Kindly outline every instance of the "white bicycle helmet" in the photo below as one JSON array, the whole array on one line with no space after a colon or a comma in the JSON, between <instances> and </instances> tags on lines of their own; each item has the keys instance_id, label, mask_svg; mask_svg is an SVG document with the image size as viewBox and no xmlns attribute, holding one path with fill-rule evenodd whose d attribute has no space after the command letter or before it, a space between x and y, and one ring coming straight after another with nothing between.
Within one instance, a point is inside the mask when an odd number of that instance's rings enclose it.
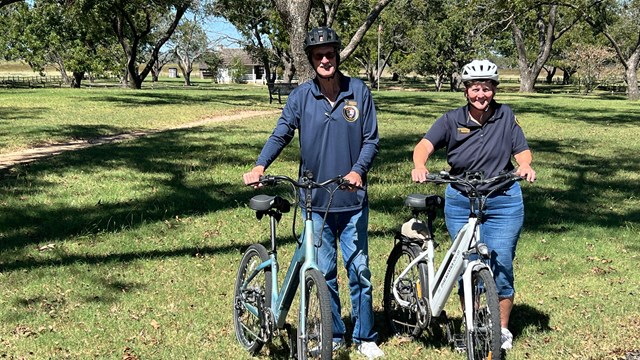
<instances>
[{"instance_id":1,"label":"white bicycle helmet","mask_svg":"<svg viewBox=\"0 0 640 360\"><path fill-rule=\"evenodd\" d=\"M463 66L462 71L461 77L463 82L478 80L478 81L487 80L491 80L499 84L498 68L495 64L488 60L473 60L472 62Z\"/></svg>"}]
</instances>

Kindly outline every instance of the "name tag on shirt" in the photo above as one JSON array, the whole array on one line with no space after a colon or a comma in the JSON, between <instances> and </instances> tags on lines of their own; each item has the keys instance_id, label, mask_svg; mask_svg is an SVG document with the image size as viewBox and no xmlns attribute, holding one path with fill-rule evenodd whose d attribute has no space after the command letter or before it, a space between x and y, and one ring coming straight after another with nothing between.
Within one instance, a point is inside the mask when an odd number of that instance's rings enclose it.
<instances>
[{"instance_id":1,"label":"name tag on shirt","mask_svg":"<svg viewBox=\"0 0 640 360\"><path fill-rule=\"evenodd\" d=\"M468 128L457 128L458 133L461 134L468 134L470 133L470 129Z\"/></svg>"}]
</instances>

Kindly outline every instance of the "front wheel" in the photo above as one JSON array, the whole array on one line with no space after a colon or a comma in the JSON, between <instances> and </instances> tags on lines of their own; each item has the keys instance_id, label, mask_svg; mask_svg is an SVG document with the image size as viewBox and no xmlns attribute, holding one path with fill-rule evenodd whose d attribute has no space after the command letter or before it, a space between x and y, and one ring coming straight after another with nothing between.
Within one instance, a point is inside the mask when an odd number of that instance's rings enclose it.
<instances>
[{"instance_id":1,"label":"front wheel","mask_svg":"<svg viewBox=\"0 0 640 360\"><path fill-rule=\"evenodd\" d=\"M234 307L233 312L235 332L240 345L252 355L256 355L264 345L267 331L266 313L270 308L272 287L271 267L266 267L245 285L248 279L261 264L269 260L269 256L265 247L259 244L253 244L246 250L241 260L236 279L234 294Z\"/></svg>"},{"instance_id":2,"label":"front wheel","mask_svg":"<svg viewBox=\"0 0 640 360\"><path fill-rule=\"evenodd\" d=\"M396 291L398 292L400 299L410 304L405 306L401 305L394 296L393 289L395 281L406 268L421 252L421 247L408 243L399 242L393 249L387 261L387 266L384 283L383 303L386 317L392 334L404 334L417 338L429 323L431 315L428 303L427 265L423 263L418 263L398 282Z\"/></svg>"},{"instance_id":3,"label":"front wheel","mask_svg":"<svg viewBox=\"0 0 640 360\"><path fill-rule=\"evenodd\" d=\"M315 269L308 269L305 275L305 284L304 289L306 296L306 303L301 305L306 318L306 324L304 333L301 329L303 327L299 324L297 333L298 353L298 360L311 359L331 359L332 353L332 336L333 332L332 327L333 321L330 301L330 297L325 278L321 272Z\"/></svg>"},{"instance_id":4,"label":"front wheel","mask_svg":"<svg viewBox=\"0 0 640 360\"><path fill-rule=\"evenodd\" d=\"M473 331L469 331L469 326L465 325L465 331L467 342L467 356L469 360L497 359L501 359L501 332L499 302L495 283L491 273L488 269L482 269L473 273L472 277L473 315Z\"/></svg>"}]
</instances>

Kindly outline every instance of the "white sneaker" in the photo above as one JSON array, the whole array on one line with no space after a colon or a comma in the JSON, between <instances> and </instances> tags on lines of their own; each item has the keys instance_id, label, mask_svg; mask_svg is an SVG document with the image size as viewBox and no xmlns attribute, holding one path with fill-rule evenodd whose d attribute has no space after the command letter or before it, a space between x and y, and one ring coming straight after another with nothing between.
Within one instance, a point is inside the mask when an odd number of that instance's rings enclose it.
<instances>
[{"instance_id":1,"label":"white sneaker","mask_svg":"<svg viewBox=\"0 0 640 360\"><path fill-rule=\"evenodd\" d=\"M513 340L513 336L511 332L506 328L502 328L501 331L501 341L502 343L501 348L505 350L507 350L512 349L513 343L512 345Z\"/></svg>"},{"instance_id":2,"label":"white sneaker","mask_svg":"<svg viewBox=\"0 0 640 360\"><path fill-rule=\"evenodd\" d=\"M375 342L361 342L357 347L357 351L361 354L368 358L369 360L378 358L384 356L384 352L379 348Z\"/></svg>"}]
</instances>

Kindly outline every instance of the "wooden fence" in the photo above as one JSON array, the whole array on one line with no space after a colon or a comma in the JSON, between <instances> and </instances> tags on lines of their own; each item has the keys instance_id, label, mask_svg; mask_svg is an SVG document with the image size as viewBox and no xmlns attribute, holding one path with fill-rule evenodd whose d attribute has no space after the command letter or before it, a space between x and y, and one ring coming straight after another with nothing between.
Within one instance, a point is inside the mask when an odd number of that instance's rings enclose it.
<instances>
[{"instance_id":1,"label":"wooden fence","mask_svg":"<svg viewBox=\"0 0 640 360\"><path fill-rule=\"evenodd\" d=\"M25 88L48 87L60 87L64 84L62 76L0 76L0 87L15 88Z\"/></svg>"}]
</instances>

